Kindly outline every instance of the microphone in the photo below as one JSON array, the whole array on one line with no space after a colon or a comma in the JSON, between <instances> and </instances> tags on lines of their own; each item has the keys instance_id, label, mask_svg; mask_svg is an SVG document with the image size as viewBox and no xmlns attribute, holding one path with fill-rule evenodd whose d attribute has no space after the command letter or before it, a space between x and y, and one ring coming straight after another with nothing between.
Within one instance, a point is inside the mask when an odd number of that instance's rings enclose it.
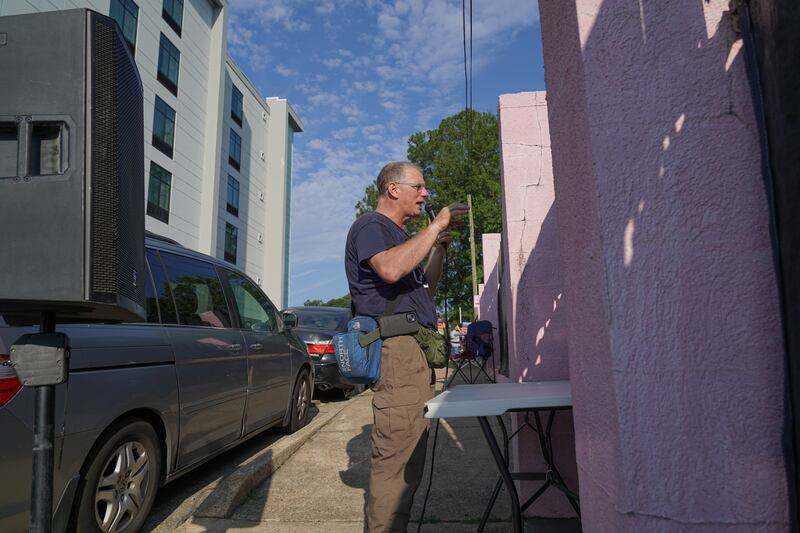
<instances>
[{"instance_id":1,"label":"microphone","mask_svg":"<svg viewBox=\"0 0 800 533\"><path fill-rule=\"evenodd\" d=\"M426 203L424 205L424 211L428 217L429 221L430 222L431 222L435 219L436 215L435 209L434 208L432 204Z\"/></svg>"}]
</instances>

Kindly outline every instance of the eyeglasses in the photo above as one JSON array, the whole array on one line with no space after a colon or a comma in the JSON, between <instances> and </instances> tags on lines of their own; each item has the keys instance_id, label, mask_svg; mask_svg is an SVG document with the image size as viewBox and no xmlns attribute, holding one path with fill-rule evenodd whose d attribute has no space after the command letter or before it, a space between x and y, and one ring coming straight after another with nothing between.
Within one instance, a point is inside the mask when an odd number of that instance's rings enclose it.
<instances>
[{"instance_id":1,"label":"eyeglasses","mask_svg":"<svg viewBox=\"0 0 800 533\"><path fill-rule=\"evenodd\" d=\"M408 185L416 190L417 194L418 193L423 189L427 190L424 184L417 184L405 182L394 182L392 183L399 184L403 184Z\"/></svg>"}]
</instances>

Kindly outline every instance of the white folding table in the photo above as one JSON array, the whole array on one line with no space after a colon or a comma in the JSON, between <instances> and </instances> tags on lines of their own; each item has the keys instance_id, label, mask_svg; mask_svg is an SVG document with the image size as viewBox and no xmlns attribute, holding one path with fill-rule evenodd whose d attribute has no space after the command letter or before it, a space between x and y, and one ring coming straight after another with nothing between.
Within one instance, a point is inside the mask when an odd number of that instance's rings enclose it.
<instances>
[{"instance_id":1,"label":"white folding table","mask_svg":"<svg viewBox=\"0 0 800 533\"><path fill-rule=\"evenodd\" d=\"M472 384L459 385L443 392L426 403L426 418L477 417L500 474L477 531L482 532L503 483L511 499L513 529L518 533L522 532L521 513L543 494L546 489L552 486L564 493L575 511L580 516L578 496L567 487L554 463L551 439L551 432L555 411L572 409L571 389L568 381ZM537 433L546 467L545 472L509 472L509 440L524 427L530 427ZM543 485L521 506L514 484L514 480L543 480ZM526 412L525 423L509 436L502 418L504 412ZM488 416L496 416L503 434L503 449L502 453L488 421ZM548 420L543 425L540 414L544 411L548 412ZM532 425L528 417L531 412L535 417Z\"/></svg>"}]
</instances>

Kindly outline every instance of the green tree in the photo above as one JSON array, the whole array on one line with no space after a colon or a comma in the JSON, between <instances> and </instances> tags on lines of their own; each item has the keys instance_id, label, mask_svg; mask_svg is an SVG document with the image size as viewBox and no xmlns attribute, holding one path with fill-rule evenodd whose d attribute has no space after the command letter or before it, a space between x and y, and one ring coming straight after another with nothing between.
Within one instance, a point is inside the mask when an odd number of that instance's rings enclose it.
<instances>
[{"instance_id":1,"label":"green tree","mask_svg":"<svg viewBox=\"0 0 800 533\"><path fill-rule=\"evenodd\" d=\"M349 293L345 295L337 298L334 298L326 302L318 299L306 300L303 305L306 306L320 306L350 308L351 297Z\"/></svg>"},{"instance_id":2,"label":"green tree","mask_svg":"<svg viewBox=\"0 0 800 533\"><path fill-rule=\"evenodd\" d=\"M436 129L415 133L408 140L408 160L422 167L431 203L439 208L455 202L467 203L467 193L472 195L473 217L475 229L477 273L479 281L483 279L481 234L501 231L501 209L500 166L497 116L491 113L464 110L444 119ZM465 320L472 320L472 287L468 220L464 216L464 226L454 230L454 240L448 250L448 263L437 296L438 307L443 307L443 285L447 284L449 319L456 317L460 306ZM377 191L373 183L365 191L364 197L356 206L356 216L375 208L377 201ZM407 230L413 234L424 225L424 220L408 224Z\"/></svg>"}]
</instances>

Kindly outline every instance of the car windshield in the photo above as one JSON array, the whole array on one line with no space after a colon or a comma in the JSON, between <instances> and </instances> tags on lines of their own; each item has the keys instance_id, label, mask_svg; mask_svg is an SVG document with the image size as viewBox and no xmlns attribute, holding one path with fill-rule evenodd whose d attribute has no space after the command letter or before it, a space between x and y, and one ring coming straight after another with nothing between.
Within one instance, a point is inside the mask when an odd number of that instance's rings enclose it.
<instances>
[{"instance_id":1,"label":"car windshield","mask_svg":"<svg viewBox=\"0 0 800 533\"><path fill-rule=\"evenodd\" d=\"M347 321L347 314L346 310L338 311L324 311L292 310L298 317L298 327L333 330L341 330L345 329Z\"/></svg>"}]
</instances>

